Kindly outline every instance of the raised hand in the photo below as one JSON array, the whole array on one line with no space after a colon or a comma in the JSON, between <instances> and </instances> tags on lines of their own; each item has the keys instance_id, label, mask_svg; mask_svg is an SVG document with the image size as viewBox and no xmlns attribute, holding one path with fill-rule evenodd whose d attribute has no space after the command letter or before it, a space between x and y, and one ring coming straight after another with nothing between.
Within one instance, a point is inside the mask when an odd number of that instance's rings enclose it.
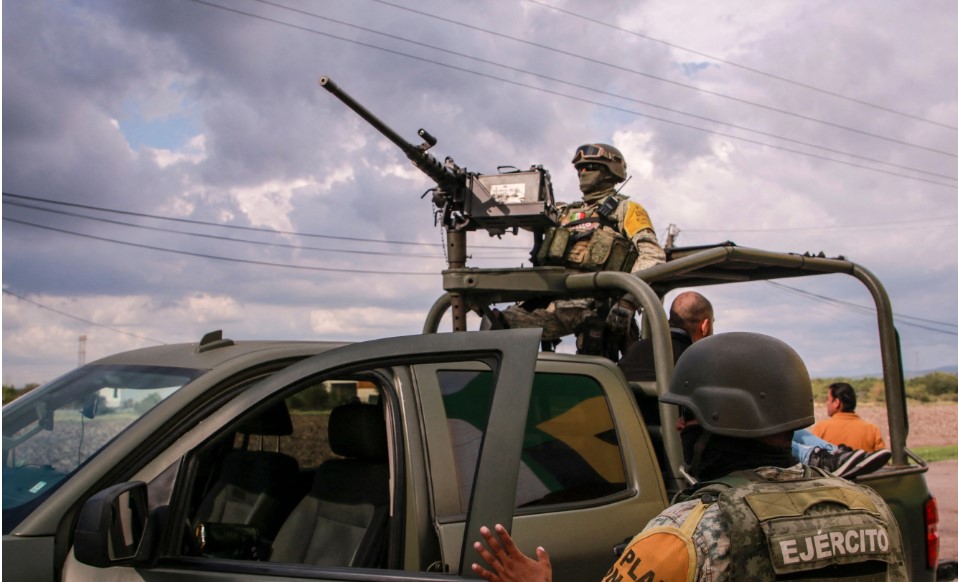
<instances>
[{"instance_id":1,"label":"raised hand","mask_svg":"<svg viewBox=\"0 0 958 582\"><path fill-rule=\"evenodd\" d=\"M537 559L533 559L523 554L517 547L509 534L502 525L496 523L495 534L486 527L481 527L480 532L486 544L476 541L474 547L486 563L486 568L474 562L471 569L486 580L492 582L552 582L552 570L550 558L546 550L540 546L536 549Z\"/></svg>"}]
</instances>

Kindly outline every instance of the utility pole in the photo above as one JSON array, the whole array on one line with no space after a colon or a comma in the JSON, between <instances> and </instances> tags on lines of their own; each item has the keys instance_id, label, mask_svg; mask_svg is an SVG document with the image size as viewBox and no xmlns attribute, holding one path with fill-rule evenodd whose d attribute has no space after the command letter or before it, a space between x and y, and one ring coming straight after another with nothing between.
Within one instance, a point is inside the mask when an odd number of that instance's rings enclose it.
<instances>
[{"instance_id":1,"label":"utility pole","mask_svg":"<svg viewBox=\"0 0 958 582\"><path fill-rule=\"evenodd\" d=\"M666 240L664 245L664 249L670 249L674 247L676 241L678 236L681 231L678 226L673 223L669 224L666 235Z\"/></svg>"},{"instance_id":2,"label":"utility pole","mask_svg":"<svg viewBox=\"0 0 958 582\"><path fill-rule=\"evenodd\" d=\"M78 367L85 365L86 353L86 346L87 336L84 334L79 336L78 361Z\"/></svg>"}]
</instances>

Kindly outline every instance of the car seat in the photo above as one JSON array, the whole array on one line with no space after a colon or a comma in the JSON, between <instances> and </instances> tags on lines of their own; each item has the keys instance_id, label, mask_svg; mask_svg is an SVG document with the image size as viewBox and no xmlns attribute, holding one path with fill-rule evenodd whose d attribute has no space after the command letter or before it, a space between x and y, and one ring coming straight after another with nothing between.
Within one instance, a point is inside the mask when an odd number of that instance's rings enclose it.
<instances>
[{"instance_id":1,"label":"car seat","mask_svg":"<svg viewBox=\"0 0 958 582\"><path fill-rule=\"evenodd\" d=\"M343 457L327 460L317 468L311 490L294 509L278 533L273 545L271 561L317 565L379 567L383 566L385 535L389 506L389 477L387 435L383 411L380 406L358 403L350 403L334 408L330 415L328 432L330 447L334 453Z\"/></svg>"}]
</instances>

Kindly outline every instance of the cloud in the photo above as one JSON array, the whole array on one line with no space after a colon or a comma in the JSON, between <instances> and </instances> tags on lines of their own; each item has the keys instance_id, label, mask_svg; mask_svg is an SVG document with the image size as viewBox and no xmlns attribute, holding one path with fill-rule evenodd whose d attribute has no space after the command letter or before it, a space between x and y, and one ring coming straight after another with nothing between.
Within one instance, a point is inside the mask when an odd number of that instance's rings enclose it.
<instances>
[{"instance_id":1,"label":"cloud","mask_svg":"<svg viewBox=\"0 0 958 582\"><path fill-rule=\"evenodd\" d=\"M847 256L878 275L901 314L954 324L958 240L954 161L958 101L946 80L958 76L951 4L936 0L906 14L891 0L879 0L864 7L817 1L798 5L727 3L704 7L660 1L613 5L588 20L535 4L490 4L477 13L469 3L428 1L411 11L365 2L296 5L301 13L253 3L227 11L196 3L65 2L42 0L4 5L3 191L31 198L3 197L3 288L85 320L165 341L193 341L217 327L236 338L359 339L419 331L426 312L440 293L444 243L427 190L433 186L394 145L316 83L326 74L406 140L418 146L421 127L439 139L429 153L480 173L541 164L550 170L558 201L579 197L570 157L575 146L595 140L622 148L633 177L623 192L648 209L661 239L670 223L678 226L680 246L732 241L748 247ZM874 371L870 319L851 312L836 326L836 308L760 284L707 289L721 301L719 325L767 332L795 343L819 373ZM89 358L149 343L88 324L4 295L4 376L20 383L47 378L76 364L76 337L86 333ZM496 239L479 232L469 235L470 266L528 265L529 234ZM903 350L928 367L954 363L955 336L902 325ZM822 295L866 303L871 299L830 279L792 282Z\"/></svg>"},{"instance_id":2,"label":"cloud","mask_svg":"<svg viewBox=\"0 0 958 582\"><path fill-rule=\"evenodd\" d=\"M197 135L190 139L185 147L178 150L162 149L160 148L147 150L154 156L154 160L157 166L161 169L165 169L172 165L184 163L195 165L202 163L207 157L205 142L205 136L201 135Z\"/></svg>"}]
</instances>

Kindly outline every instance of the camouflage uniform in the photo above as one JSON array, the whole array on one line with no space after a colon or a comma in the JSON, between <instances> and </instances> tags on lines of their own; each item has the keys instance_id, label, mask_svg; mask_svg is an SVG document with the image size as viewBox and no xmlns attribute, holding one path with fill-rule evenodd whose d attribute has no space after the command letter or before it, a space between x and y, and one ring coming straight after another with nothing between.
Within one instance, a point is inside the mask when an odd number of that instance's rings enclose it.
<instances>
[{"instance_id":1,"label":"camouflage uniform","mask_svg":"<svg viewBox=\"0 0 958 582\"><path fill-rule=\"evenodd\" d=\"M757 524L751 509L755 497L748 484L728 489L718 495L730 495L731 502L717 502L716 493L697 492L694 498L679 502L667 508L649 522L644 529L631 543L603 580L607 582L630 580L694 580L715 582L729 580L773 580L778 575L839 564L852 547L868 549L867 557L888 563L887 571L872 577L863 574L856 579L907 580L900 534L895 519L886 505L874 491L833 477L810 481L802 464L787 468L763 467L754 470L763 484L797 482L823 484L829 491L840 490L858 500L856 510L827 515L828 529L802 530L789 523L792 529L785 532L771 520ZM821 557L788 539L788 534L804 539L822 538ZM840 536L842 531L852 531L854 544L831 546L832 535ZM883 530L885 537L870 536L872 547L865 548L864 536L858 532ZM685 549L672 533L684 530L692 542ZM820 503L807 509L805 516L814 516L817 507L824 508L830 504ZM780 496L775 496L776 510L782 505ZM776 559L773 548L785 549ZM663 543L662 535L668 535L672 538ZM690 521L694 523L694 530L688 531ZM799 558L807 558L816 563L804 562Z\"/></svg>"},{"instance_id":2,"label":"camouflage uniform","mask_svg":"<svg viewBox=\"0 0 958 582\"><path fill-rule=\"evenodd\" d=\"M665 253L659 244L649 214L640 204L630 201L611 188L588 196L589 201L581 200L560 207L559 225L579 234L594 233L560 249L557 259L550 261L546 256L549 244L548 236L543 246L540 264L563 265L570 269L586 272L606 270L606 259L594 260L595 251L590 251L590 241L600 236L624 242L622 246L629 249L625 262L617 261L614 270L627 270L634 273L665 261ZM575 332L576 328L596 312L593 299L556 300L545 307L530 310L520 306L511 306L501 313L510 328L543 327L543 340L555 340ZM605 219L600 219L599 208L611 201L615 210Z\"/></svg>"}]
</instances>

